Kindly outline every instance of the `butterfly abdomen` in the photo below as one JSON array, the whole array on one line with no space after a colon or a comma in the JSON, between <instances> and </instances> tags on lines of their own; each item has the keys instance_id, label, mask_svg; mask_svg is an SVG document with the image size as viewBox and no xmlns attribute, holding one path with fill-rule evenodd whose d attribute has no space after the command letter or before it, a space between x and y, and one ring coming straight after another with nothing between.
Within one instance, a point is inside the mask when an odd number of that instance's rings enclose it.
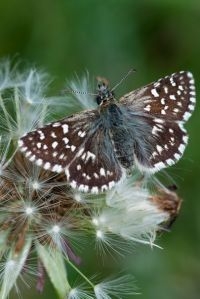
<instances>
[{"instance_id":1,"label":"butterfly abdomen","mask_svg":"<svg viewBox=\"0 0 200 299\"><path fill-rule=\"evenodd\" d=\"M134 162L133 157L133 135L129 130L127 124L127 120L124 113L123 113L121 109L118 105L114 103L110 103L103 112L103 116L105 125L109 131L110 138L114 147L114 151L117 158L122 167L127 168L125 169L130 168L132 167Z\"/></svg>"}]
</instances>

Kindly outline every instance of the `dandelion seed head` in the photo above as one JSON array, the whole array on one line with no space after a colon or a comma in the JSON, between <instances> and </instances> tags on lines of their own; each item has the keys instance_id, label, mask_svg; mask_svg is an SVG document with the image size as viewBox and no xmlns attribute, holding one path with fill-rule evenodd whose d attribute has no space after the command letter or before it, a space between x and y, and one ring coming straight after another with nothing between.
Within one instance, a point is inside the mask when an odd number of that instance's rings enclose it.
<instances>
[{"instance_id":1,"label":"dandelion seed head","mask_svg":"<svg viewBox=\"0 0 200 299\"><path fill-rule=\"evenodd\" d=\"M52 228L52 232L56 233L56 234L60 232L61 229L60 228L58 225L54 225Z\"/></svg>"},{"instance_id":2,"label":"dandelion seed head","mask_svg":"<svg viewBox=\"0 0 200 299\"><path fill-rule=\"evenodd\" d=\"M104 239L104 235L103 231L99 230L97 230L96 233L97 238L103 240Z\"/></svg>"},{"instance_id":3,"label":"dandelion seed head","mask_svg":"<svg viewBox=\"0 0 200 299\"><path fill-rule=\"evenodd\" d=\"M31 105L40 104L43 100L44 93L46 88L48 85L48 75L45 73L41 71L39 71L35 69L31 69L26 75L23 86L22 85L21 91L25 100Z\"/></svg>"},{"instance_id":4,"label":"dandelion seed head","mask_svg":"<svg viewBox=\"0 0 200 299\"><path fill-rule=\"evenodd\" d=\"M71 82L67 83L67 87L70 92L70 90L72 91L71 96L72 94L72 98L75 98L76 105L79 104L81 109L89 109L96 108L96 104L94 100L92 95L90 94L92 91L92 94L94 89L92 85L91 87L90 81L89 74L87 71L84 75L85 76L80 77L76 76L75 80L71 80ZM81 94L80 92L81 90Z\"/></svg>"},{"instance_id":5,"label":"dandelion seed head","mask_svg":"<svg viewBox=\"0 0 200 299\"><path fill-rule=\"evenodd\" d=\"M0 136L0 198L1 202L0 213L0 249L3 260L0 275L4 294L8 295L23 271L26 271L30 256L37 256L38 262L42 267L37 267L38 289L42 290L44 285L44 271L46 271L58 293L60 298L64 298L67 293L69 299L93 299L95 295L97 299L123 298L121 296L133 294L128 278L114 279L94 284L75 266L80 264L82 257L77 256L76 250L84 247L87 236L86 231L94 237L101 253L109 253L109 249L116 252L123 246L131 241L145 243L153 247L157 231L161 229L163 224L177 216L180 206L180 200L174 193L156 189L154 194L150 192L143 178L126 179L111 190L97 196L91 194L73 193L66 182L66 178L62 173L56 174L35 165L27 159L31 151L26 156L17 151L17 140L25 133L43 125L53 118L58 102L63 111L63 105L73 106L66 99L58 97L46 98L45 93L48 82L48 76L44 73L33 68L20 74L13 68L9 62L0 63L0 89L1 93L0 106L0 124L2 132ZM87 76L69 84L71 90L75 92L68 97L75 98L82 108L94 108L96 104L92 95L86 93L92 90L89 84ZM89 287L73 288L69 285L65 262L68 261L87 283Z\"/></svg>"},{"instance_id":6,"label":"dandelion seed head","mask_svg":"<svg viewBox=\"0 0 200 299\"><path fill-rule=\"evenodd\" d=\"M125 275L115 278L111 278L104 281L96 285L95 284L94 291L97 298L98 299L108 299L113 298L113 296L117 298L123 298L120 296L129 295L133 295L137 294L135 285L133 277L129 275Z\"/></svg>"},{"instance_id":7,"label":"dandelion seed head","mask_svg":"<svg viewBox=\"0 0 200 299\"><path fill-rule=\"evenodd\" d=\"M31 183L33 190L39 190L41 186L39 181L34 181Z\"/></svg>"},{"instance_id":8,"label":"dandelion seed head","mask_svg":"<svg viewBox=\"0 0 200 299\"><path fill-rule=\"evenodd\" d=\"M31 207L26 207L25 212L27 215L32 215L34 213L34 209Z\"/></svg>"},{"instance_id":9,"label":"dandelion seed head","mask_svg":"<svg viewBox=\"0 0 200 299\"><path fill-rule=\"evenodd\" d=\"M83 202L84 200L82 196L80 195L82 194L76 193L74 195L74 200L79 203Z\"/></svg>"},{"instance_id":10,"label":"dandelion seed head","mask_svg":"<svg viewBox=\"0 0 200 299\"><path fill-rule=\"evenodd\" d=\"M79 290L76 288L74 288L70 290L68 297L70 299L75 299L78 298L76 299L80 298L79 295Z\"/></svg>"},{"instance_id":11,"label":"dandelion seed head","mask_svg":"<svg viewBox=\"0 0 200 299\"><path fill-rule=\"evenodd\" d=\"M92 218L92 223L96 226L100 225L99 224L99 219L95 218Z\"/></svg>"},{"instance_id":12,"label":"dandelion seed head","mask_svg":"<svg viewBox=\"0 0 200 299\"><path fill-rule=\"evenodd\" d=\"M76 288L72 288L69 293L66 299L92 299L94 298L90 293L89 291L83 289L83 290L77 287Z\"/></svg>"}]
</instances>

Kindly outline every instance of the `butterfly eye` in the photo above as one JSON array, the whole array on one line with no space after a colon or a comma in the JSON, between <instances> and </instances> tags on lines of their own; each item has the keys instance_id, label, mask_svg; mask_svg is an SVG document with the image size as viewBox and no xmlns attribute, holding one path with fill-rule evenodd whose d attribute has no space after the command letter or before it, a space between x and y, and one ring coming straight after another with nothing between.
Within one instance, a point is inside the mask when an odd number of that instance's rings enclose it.
<instances>
[{"instance_id":1,"label":"butterfly eye","mask_svg":"<svg viewBox=\"0 0 200 299\"><path fill-rule=\"evenodd\" d=\"M101 96L97 96L96 99L97 104L98 104L99 106L102 101L102 97Z\"/></svg>"}]
</instances>

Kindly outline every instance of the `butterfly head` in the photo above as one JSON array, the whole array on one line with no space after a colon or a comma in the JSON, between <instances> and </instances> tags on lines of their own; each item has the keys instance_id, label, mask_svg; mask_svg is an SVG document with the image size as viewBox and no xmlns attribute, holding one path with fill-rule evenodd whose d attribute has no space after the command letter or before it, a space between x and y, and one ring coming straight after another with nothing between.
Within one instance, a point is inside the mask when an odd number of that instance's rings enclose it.
<instances>
[{"instance_id":1,"label":"butterfly head","mask_svg":"<svg viewBox=\"0 0 200 299\"><path fill-rule=\"evenodd\" d=\"M96 101L99 106L107 106L110 102L110 101L114 99L114 92L109 89L109 85L108 80L104 79L106 78L97 77L97 92Z\"/></svg>"}]
</instances>

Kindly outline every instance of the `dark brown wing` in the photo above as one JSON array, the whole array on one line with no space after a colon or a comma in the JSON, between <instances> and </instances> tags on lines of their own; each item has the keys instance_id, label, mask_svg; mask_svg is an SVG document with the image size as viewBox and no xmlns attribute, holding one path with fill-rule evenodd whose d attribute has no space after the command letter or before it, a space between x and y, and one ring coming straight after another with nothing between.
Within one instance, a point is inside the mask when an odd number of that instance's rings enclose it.
<instances>
[{"instance_id":1,"label":"dark brown wing","mask_svg":"<svg viewBox=\"0 0 200 299\"><path fill-rule=\"evenodd\" d=\"M134 146L134 153L135 161L139 168L147 172L155 172L159 170L175 163L180 159L183 154L188 139L186 131L183 126L184 122L187 121L195 107L195 93L194 80L192 74L189 72L179 72L166 77L125 95L119 100L119 105L127 117L130 129L131 127L131 123L140 123L140 127L135 125L135 130L139 132L136 136Z\"/></svg>"},{"instance_id":2,"label":"dark brown wing","mask_svg":"<svg viewBox=\"0 0 200 299\"><path fill-rule=\"evenodd\" d=\"M89 191L95 193L102 192L113 187L122 177L122 170L115 156L108 132L103 128L100 115L97 110L90 110L66 118L57 122L52 123L36 130L28 133L19 140L19 147L29 160L46 169L55 172L60 172L65 171L68 180L71 186L85 192Z\"/></svg>"}]
</instances>

